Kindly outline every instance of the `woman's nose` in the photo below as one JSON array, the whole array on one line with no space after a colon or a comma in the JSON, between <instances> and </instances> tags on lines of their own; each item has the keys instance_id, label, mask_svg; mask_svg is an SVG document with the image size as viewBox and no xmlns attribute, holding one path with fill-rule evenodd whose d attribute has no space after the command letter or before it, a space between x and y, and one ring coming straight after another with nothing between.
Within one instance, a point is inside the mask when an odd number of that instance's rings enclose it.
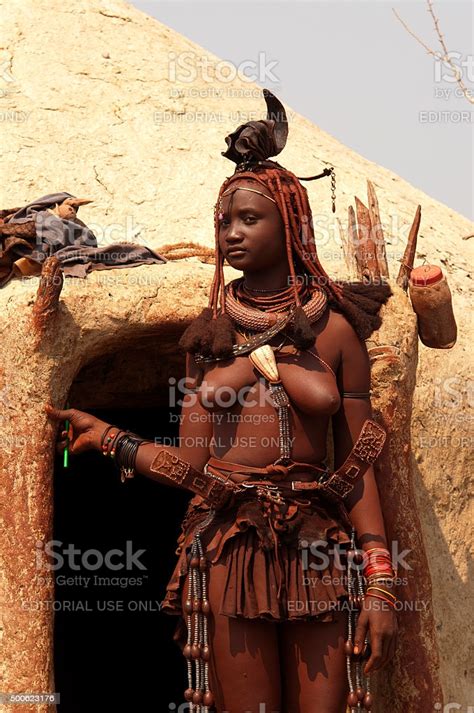
<instances>
[{"instance_id":1,"label":"woman's nose","mask_svg":"<svg viewBox=\"0 0 474 713\"><path fill-rule=\"evenodd\" d=\"M229 226L227 234L227 242L234 242L242 240L242 236L239 225L234 219Z\"/></svg>"}]
</instances>

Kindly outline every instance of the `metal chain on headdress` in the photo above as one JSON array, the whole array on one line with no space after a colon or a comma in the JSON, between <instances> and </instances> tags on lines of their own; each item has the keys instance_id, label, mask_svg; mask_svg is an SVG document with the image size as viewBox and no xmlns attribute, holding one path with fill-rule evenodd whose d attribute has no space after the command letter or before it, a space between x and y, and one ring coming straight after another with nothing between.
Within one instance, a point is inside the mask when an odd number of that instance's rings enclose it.
<instances>
[{"instance_id":1,"label":"metal chain on headdress","mask_svg":"<svg viewBox=\"0 0 474 713\"><path fill-rule=\"evenodd\" d=\"M370 678L363 673L363 662L360 654L355 660L353 654L353 639L357 626L359 614L365 595L362 575L353 556L347 556L347 578L348 600L349 607L347 625L347 638L345 646L346 662L346 667L349 690L347 703L351 713L371 710L373 700L370 688ZM351 536L350 551L353 555L357 552L356 539L356 531L352 527ZM363 641L366 647L369 642L368 633Z\"/></svg>"}]
</instances>

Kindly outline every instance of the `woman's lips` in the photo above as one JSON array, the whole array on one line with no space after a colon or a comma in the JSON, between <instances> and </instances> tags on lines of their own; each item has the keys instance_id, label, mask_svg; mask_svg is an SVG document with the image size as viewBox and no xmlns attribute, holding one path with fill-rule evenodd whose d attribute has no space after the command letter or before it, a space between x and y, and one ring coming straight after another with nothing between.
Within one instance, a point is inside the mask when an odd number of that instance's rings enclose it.
<instances>
[{"instance_id":1,"label":"woman's lips","mask_svg":"<svg viewBox=\"0 0 474 713\"><path fill-rule=\"evenodd\" d=\"M244 255L247 251L244 249L231 249L233 250L229 250L227 254L228 257L240 257Z\"/></svg>"}]
</instances>

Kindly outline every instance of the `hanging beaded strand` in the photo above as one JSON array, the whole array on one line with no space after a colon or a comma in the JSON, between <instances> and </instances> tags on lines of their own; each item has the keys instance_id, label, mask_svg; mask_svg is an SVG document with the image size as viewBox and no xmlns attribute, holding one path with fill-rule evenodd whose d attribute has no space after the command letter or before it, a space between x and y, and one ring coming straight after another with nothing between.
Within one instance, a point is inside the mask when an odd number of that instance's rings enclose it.
<instances>
[{"instance_id":1,"label":"hanging beaded strand","mask_svg":"<svg viewBox=\"0 0 474 713\"><path fill-rule=\"evenodd\" d=\"M356 532L352 527L351 536L351 543L347 558L347 586L349 597L349 605L347 627L347 639L345 644L346 662L346 667L349 689L347 704L351 713L355 713L363 710L371 711L373 704L373 697L370 691L370 677L364 675L361 654L354 658L354 647L353 638L357 625L359 613L364 600L364 585L360 568L363 558L356 548ZM368 646L369 638L367 633L364 643L364 648Z\"/></svg>"},{"instance_id":2,"label":"hanging beaded strand","mask_svg":"<svg viewBox=\"0 0 474 713\"><path fill-rule=\"evenodd\" d=\"M283 466L291 460L291 440L289 420L289 401L288 396L281 382L268 382L272 396L273 403L277 409L279 429L279 442L280 456L276 462L282 462Z\"/></svg>"},{"instance_id":3,"label":"hanging beaded strand","mask_svg":"<svg viewBox=\"0 0 474 713\"><path fill-rule=\"evenodd\" d=\"M204 554L201 538L201 534L213 521L216 512L212 507L205 519L195 530L190 552L190 562L188 582L188 595L184 607L187 625L187 642L183 651L187 663L188 687L184 694L185 701L190 703L190 713L210 713L210 709L214 704L214 696L210 689L209 682L209 669L210 651L208 631L208 619L210 612L208 596L207 568L208 564Z\"/></svg>"}]
</instances>

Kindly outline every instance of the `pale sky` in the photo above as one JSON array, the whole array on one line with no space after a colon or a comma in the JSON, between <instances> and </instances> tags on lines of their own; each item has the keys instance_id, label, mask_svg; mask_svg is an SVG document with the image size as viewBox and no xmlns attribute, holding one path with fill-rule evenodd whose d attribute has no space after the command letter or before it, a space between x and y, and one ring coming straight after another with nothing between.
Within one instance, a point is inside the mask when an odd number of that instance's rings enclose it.
<instances>
[{"instance_id":1,"label":"pale sky","mask_svg":"<svg viewBox=\"0 0 474 713\"><path fill-rule=\"evenodd\" d=\"M411 28L435 51L441 50L424 0L387 1L333 0L271 0L258 2L247 0L132 0L132 4L221 58L238 65L245 60L257 63L262 52L272 66L263 80L255 82L275 92L282 101L364 157L390 169L409 182L468 218L473 218L473 144L474 106L459 94L457 84L450 82L447 70L424 50L404 29L391 10L393 6ZM465 83L474 95L473 5L467 0L435 0L434 4L449 50L462 72Z\"/></svg>"}]
</instances>

